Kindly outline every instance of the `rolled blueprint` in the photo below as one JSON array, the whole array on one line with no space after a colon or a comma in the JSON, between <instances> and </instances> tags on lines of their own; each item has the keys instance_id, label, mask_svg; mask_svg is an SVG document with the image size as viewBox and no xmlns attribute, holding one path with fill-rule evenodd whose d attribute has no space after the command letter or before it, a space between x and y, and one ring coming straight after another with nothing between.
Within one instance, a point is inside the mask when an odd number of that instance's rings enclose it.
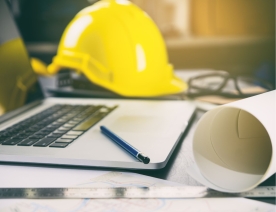
<instances>
[{"instance_id":1,"label":"rolled blueprint","mask_svg":"<svg viewBox=\"0 0 276 212\"><path fill-rule=\"evenodd\" d=\"M276 118L275 114L276 106L276 91L272 91L266 93L220 106L207 112L199 121L196 128L193 140L193 151L195 162L195 167L191 167L188 172L196 179L203 184L214 189L226 192L239 192L251 190L276 172L275 164L276 146L275 133L276 129L275 122Z\"/></svg>"}]
</instances>

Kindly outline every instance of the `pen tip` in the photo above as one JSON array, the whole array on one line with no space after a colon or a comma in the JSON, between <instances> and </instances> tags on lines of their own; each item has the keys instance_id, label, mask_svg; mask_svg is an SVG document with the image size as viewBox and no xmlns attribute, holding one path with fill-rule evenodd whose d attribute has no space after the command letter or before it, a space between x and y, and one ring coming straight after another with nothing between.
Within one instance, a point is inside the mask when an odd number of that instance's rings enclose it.
<instances>
[{"instance_id":1,"label":"pen tip","mask_svg":"<svg viewBox=\"0 0 276 212\"><path fill-rule=\"evenodd\" d=\"M138 159L145 164L148 164L150 162L150 158L146 156L142 155L144 154L139 153L138 155Z\"/></svg>"},{"instance_id":2,"label":"pen tip","mask_svg":"<svg viewBox=\"0 0 276 212\"><path fill-rule=\"evenodd\" d=\"M145 157L143 161L144 164L148 164L150 161L151 160L147 157Z\"/></svg>"}]
</instances>

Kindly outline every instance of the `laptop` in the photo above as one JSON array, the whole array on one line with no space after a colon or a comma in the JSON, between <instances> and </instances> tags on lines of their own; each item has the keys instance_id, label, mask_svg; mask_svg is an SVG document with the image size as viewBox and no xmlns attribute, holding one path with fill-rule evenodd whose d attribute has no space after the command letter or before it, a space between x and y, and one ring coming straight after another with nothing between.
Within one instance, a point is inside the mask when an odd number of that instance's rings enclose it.
<instances>
[{"instance_id":1,"label":"laptop","mask_svg":"<svg viewBox=\"0 0 276 212\"><path fill-rule=\"evenodd\" d=\"M26 49L18 31L6 1L0 0L0 124L0 163L39 164L73 166L101 167L131 169L159 169L165 167L172 153L189 123L195 111L195 106L189 101L174 101L122 99L62 98L44 98L40 85L31 67ZM150 164L145 164L139 161L99 131L101 126L105 126L150 158Z\"/></svg>"}]
</instances>

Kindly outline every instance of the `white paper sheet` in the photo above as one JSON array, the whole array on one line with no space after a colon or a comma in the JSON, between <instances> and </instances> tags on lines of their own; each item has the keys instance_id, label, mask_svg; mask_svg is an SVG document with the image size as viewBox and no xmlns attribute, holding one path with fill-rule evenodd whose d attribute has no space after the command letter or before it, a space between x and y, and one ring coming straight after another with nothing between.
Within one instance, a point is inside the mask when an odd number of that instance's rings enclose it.
<instances>
[{"instance_id":1,"label":"white paper sheet","mask_svg":"<svg viewBox=\"0 0 276 212\"><path fill-rule=\"evenodd\" d=\"M25 200L1 209L0 212L108 212L106 211L115 212L142 212L144 211L151 212L217 212L221 211L226 212L275 212L275 205L264 203L252 200L241 198L204 198L202 199L172 199L174 200L166 199L118 199L102 200L98 199L62 200Z\"/></svg>"},{"instance_id":2,"label":"white paper sheet","mask_svg":"<svg viewBox=\"0 0 276 212\"><path fill-rule=\"evenodd\" d=\"M107 173L107 171L82 170L77 169L59 168L36 167L20 166L4 165L0 165L0 188L19 187L27 188L28 187L63 187L74 186L78 183L85 181L88 179L96 177Z\"/></svg>"},{"instance_id":3,"label":"white paper sheet","mask_svg":"<svg viewBox=\"0 0 276 212\"><path fill-rule=\"evenodd\" d=\"M189 169L189 173L201 183L211 188L222 191L231 192L240 192L252 189L276 172L275 161L276 148L275 133L276 129L275 122L276 118L275 114L276 106L276 91L272 91L263 94L221 106L209 111L201 118L196 127L193 142L193 150L196 166Z\"/></svg>"}]
</instances>

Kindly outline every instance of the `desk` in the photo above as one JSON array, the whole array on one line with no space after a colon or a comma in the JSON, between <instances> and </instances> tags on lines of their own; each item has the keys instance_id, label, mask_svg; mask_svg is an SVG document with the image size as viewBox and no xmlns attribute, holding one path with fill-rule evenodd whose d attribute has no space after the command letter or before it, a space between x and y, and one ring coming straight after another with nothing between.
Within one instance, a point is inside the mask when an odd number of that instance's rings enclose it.
<instances>
[{"instance_id":1,"label":"desk","mask_svg":"<svg viewBox=\"0 0 276 212\"><path fill-rule=\"evenodd\" d=\"M187 172L188 167L193 163L192 146L192 142L196 123L197 123L200 118L205 112L201 110L197 110L194 117L193 121L187 130L183 137L182 141L178 144L169 161L166 167L160 170L133 171L132 172L139 173L145 175L154 177L171 181L188 185L194 186L198 186L202 185L192 178ZM184 74L180 71L176 72L178 76L187 81L187 79L195 74L194 72L188 72ZM275 174L262 184L263 185L275 185ZM267 199L261 199L261 201L271 202L272 200L275 204L275 200ZM52 78L51 82L50 87L54 86ZM128 170L119 170L122 171L130 171Z\"/></svg>"},{"instance_id":2,"label":"desk","mask_svg":"<svg viewBox=\"0 0 276 212\"><path fill-rule=\"evenodd\" d=\"M193 136L197 122L204 113L205 112L201 110L197 110L194 117L193 121L190 125L185 134L184 134L182 139L177 146L170 159L166 167L160 170L150 170L145 171L139 170L131 170L133 171L125 170L115 170L117 171L138 173L141 174L171 181L187 185L196 186L200 186L200 184L187 174L187 170L189 166L193 163L192 144ZM264 182L263 185L275 185L275 175ZM275 204L275 199L257 199L260 201L271 203ZM80 168L83 170L96 170L115 171L110 169L98 169L92 168L86 167L88 168ZM73 170L77 172L81 169L77 167L69 167ZM60 167L55 167L58 168Z\"/></svg>"}]
</instances>

